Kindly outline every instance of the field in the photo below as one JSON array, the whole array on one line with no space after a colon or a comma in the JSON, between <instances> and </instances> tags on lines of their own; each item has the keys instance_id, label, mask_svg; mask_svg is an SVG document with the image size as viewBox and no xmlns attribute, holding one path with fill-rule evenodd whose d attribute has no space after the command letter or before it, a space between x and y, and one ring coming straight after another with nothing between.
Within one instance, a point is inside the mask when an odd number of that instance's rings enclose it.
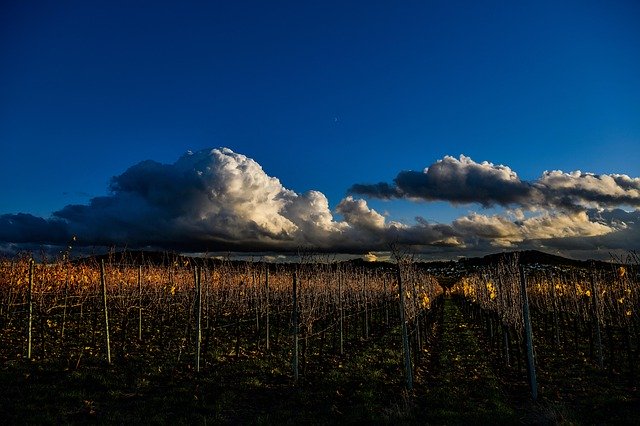
<instances>
[{"instance_id":1,"label":"field","mask_svg":"<svg viewBox=\"0 0 640 426\"><path fill-rule=\"evenodd\" d=\"M637 424L640 420L637 370L640 350L638 307L640 303L637 261L612 265L570 266L527 264L512 256L481 266L456 269L452 266L422 264L403 259L397 264L337 262L311 257L294 264L211 261L169 255L160 261L122 255L78 261L33 262L27 257L0 261L0 412L4 424L45 423L203 423L322 424L370 422L415 424L522 423L604 423Z\"/></svg>"}]
</instances>

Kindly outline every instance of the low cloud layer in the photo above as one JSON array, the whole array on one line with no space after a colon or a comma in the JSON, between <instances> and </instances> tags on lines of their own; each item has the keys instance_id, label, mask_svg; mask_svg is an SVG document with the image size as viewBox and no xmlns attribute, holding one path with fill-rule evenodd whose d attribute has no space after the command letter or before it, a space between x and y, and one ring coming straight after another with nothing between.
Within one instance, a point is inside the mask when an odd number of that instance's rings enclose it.
<instances>
[{"instance_id":1,"label":"low cloud layer","mask_svg":"<svg viewBox=\"0 0 640 426\"><path fill-rule=\"evenodd\" d=\"M161 164L154 161L143 161L110 180L111 195L93 198L88 205L69 205L54 213L50 220L26 214L0 216L0 242L13 243L66 244L74 234L81 243L88 245L127 245L131 247L147 246L199 251L240 250L295 250L304 246L325 251L365 252L371 249L387 249L390 242L433 244L447 238L452 231L443 232L439 226L421 225L410 227L393 222L388 223L383 216L368 207L365 201L346 197L335 210L345 219L337 221L325 196L317 190L299 194L284 187L278 179L267 175L259 164L250 158L227 149L215 149L186 154L173 164Z\"/></svg>"},{"instance_id":2,"label":"low cloud layer","mask_svg":"<svg viewBox=\"0 0 640 426\"><path fill-rule=\"evenodd\" d=\"M510 247L525 241L575 237L584 238L605 235L616 231L616 227L599 222L591 221L586 212L579 212L566 214L544 214L513 222L507 216L497 215L488 216L475 213L456 219L453 223L453 227L464 235L472 236L488 241L495 246Z\"/></svg>"},{"instance_id":3,"label":"low cloud layer","mask_svg":"<svg viewBox=\"0 0 640 426\"><path fill-rule=\"evenodd\" d=\"M353 185L351 193L386 199L443 200L456 204L478 203L484 206L500 205L510 208L505 213L490 216L472 212L447 224L431 223L418 216L413 226L390 220L369 206L365 200L347 196L332 211L324 194L313 190L300 194L286 188L277 178L268 176L256 161L225 148L186 154L170 165L148 160L137 164L111 180L109 195L91 199L87 205L68 205L45 219L24 213L0 215L0 253L38 245L65 246L74 235L83 246L115 246L165 248L186 251L288 251L306 248L322 251L357 253L385 250L393 243L409 245L419 252L432 253L438 251L463 255L467 251L545 247L567 250L592 250L603 247L625 250L638 239L640 209L632 212L611 208L623 205L638 207L640 203L640 180L623 175L596 175L578 172L546 172L535 182L522 182L510 167L476 162L467 157L446 157L421 172L401 172L393 184Z\"/></svg>"},{"instance_id":4,"label":"low cloud layer","mask_svg":"<svg viewBox=\"0 0 640 426\"><path fill-rule=\"evenodd\" d=\"M513 170L503 165L497 165L487 162L478 163L462 154L459 159L447 156L421 171L403 171L398 174L393 183L359 184L354 185L348 190L351 194L383 199L402 198L429 201L441 200L456 204L478 203L485 207L497 205L505 207L518 207L532 210L551 208L578 211L594 208L613 208L624 205L640 208L640 178L632 178L626 175L618 174L599 175L577 171L566 173L559 171L545 171L539 179L530 182L521 180Z\"/></svg>"}]
</instances>

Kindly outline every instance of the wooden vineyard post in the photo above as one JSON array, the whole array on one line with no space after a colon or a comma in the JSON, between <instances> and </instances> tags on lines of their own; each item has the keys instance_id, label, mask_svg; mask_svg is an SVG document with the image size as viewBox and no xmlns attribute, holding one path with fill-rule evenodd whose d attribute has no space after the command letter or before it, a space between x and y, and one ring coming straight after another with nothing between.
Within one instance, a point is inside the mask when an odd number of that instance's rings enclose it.
<instances>
[{"instance_id":1,"label":"wooden vineyard post","mask_svg":"<svg viewBox=\"0 0 640 426\"><path fill-rule=\"evenodd\" d=\"M553 311L553 323L554 343L556 348L559 348L560 344L560 335L558 311L556 292L554 280L552 275L551 286L552 305Z\"/></svg>"},{"instance_id":2,"label":"wooden vineyard post","mask_svg":"<svg viewBox=\"0 0 640 426\"><path fill-rule=\"evenodd\" d=\"M137 281L138 287L138 339L141 343L142 339L142 278L141 280L142 270L141 272L142 267L140 264L138 267Z\"/></svg>"},{"instance_id":3,"label":"wooden vineyard post","mask_svg":"<svg viewBox=\"0 0 640 426\"><path fill-rule=\"evenodd\" d=\"M364 336L365 340L368 340L369 336L368 302L367 297L367 276L365 271L363 274L363 290L364 312Z\"/></svg>"},{"instance_id":4,"label":"wooden vineyard post","mask_svg":"<svg viewBox=\"0 0 640 426\"><path fill-rule=\"evenodd\" d=\"M255 314L256 339L256 347L259 347L260 341L260 322L261 320L260 315L261 303L260 305L259 289L257 284L258 278L256 278L256 271L254 270L252 274L252 292L253 302Z\"/></svg>"},{"instance_id":5,"label":"wooden vineyard post","mask_svg":"<svg viewBox=\"0 0 640 426\"><path fill-rule=\"evenodd\" d=\"M503 319L501 322L502 331L503 335L503 346L505 366L508 367L510 366L510 354L509 329L506 321ZM501 290L501 294L509 295L509 293L505 291L505 286L501 276L498 276L499 287Z\"/></svg>"},{"instance_id":6,"label":"wooden vineyard post","mask_svg":"<svg viewBox=\"0 0 640 426\"><path fill-rule=\"evenodd\" d=\"M69 267L67 264L66 272L66 276L64 288L64 292L63 313L60 336L61 340L61 344L63 343L64 339L66 320L67 315L68 295L68 291L70 275Z\"/></svg>"},{"instance_id":7,"label":"wooden vineyard post","mask_svg":"<svg viewBox=\"0 0 640 426\"><path fill-rule=\"evenodd\" d=\"M340 355L342 356L344 353L344 324L343 311L342 288L342 283L344 275L342 272L338 276L338 293L339 315L339 324L340 346Z\"/></svg>"},{"instance_id":8,"label":"wooden vineyard post","mask_svg":"<svg viewBox=\"0 0 640 426\"><path fill-rule=\"evenodd\" d=\"M294 383L297 384L299 376L299 357L298 350L299 352L298 329L298 312L297 289L297 273L294 272L293 279L292 287L293 299L293 305L292 320L293 330L294 344L292 368L293 368Z\"/></svg>"},{"instance_id":9,"label":"wooden vineyard post","mask_svg":"<svg viewBox=\"0 0 640 426\"><path fill-rule=\"evenodd\" d=\"M389 312L387 294L387 280L386 276L384 277L383 278L383 285L384 305L384 321L385 327L389 328Z\"/></svg>"},{"instance_id":10,"label":"wooden vineyard post","mask_svg":"<svg viewBox=\"0 0 640 426\"><path fill-rule=\"evenodd\" d=\"M267 264L266 268L265 279L266 303L266 316L265 320L266 338L266 351L269 352L270 348L270 331L269 326L270 306L269 283L269 268Z\"/></svg>"},{"instance_id":11,"label":"wooden vineyard post","mask_svg":"<svg viewBox=\"0 0 640 426\"><path fill-rule=\"evenodd\" d=\"M525 339L527 358L527 368L533 402L537 400L537 392L538 394L535 362L534 356L533 341L532 329L530 316L529 305L526 287L526 278L523 265L520 265L520 278L522 302L524 326L525 330Z\"/></svg>"},{"instance_id":12,"label":"wooden vineyard post","mask_svg":"<svg viewBox=\"0 0 640 426\"><path fill-rule=\"evenodd\" d=\"M400 263L400 259L398 259L397 268L397 276L399 297L400 309L400 318L402 330L402 337L404 358L404 362L406 382L406 388L411 391L413 387L413 379L412 370L410 349L408 337L407 325L405 317L405 300L402 282Z\"/></svg>"},{"instance_id":13,"label":"wooden vineyard post","mask_svg":"<svg viewBox=\"0 0 640 426\"><path fill-rule=\"evenodd\" d=\"M420 358L420 353L422 346L421 342L420 329L420 312L419 307L414 304L418 299L415 279L411 280L412 294L412 300L416 309L415 320L414 318L415 326L415 344L413 353L416 364L417 364Z\"/></svg>"},{"instance_id":14,"label":"wooden vineyard post","mask_svg":"<svg viewBox=\"0 0 640 426\"><path fill-rule=\"evenodd\" d=\"M199 266L195 266L195 276L196 298L195 304L196 308L196 357L195 362L196 368L196 372L200 372L200 358L202 335L201 327L202 311L201 283L201 270Z\"/></svg>"},{"instance_id":15,"label":"wooden vineyard post","mask_svg":"<svg viewBox=\"0 0 640 426\"><path fill-rule=\"evenodd\" d=\"M28 304L28 316L27 339L27 359L31 359L32 337L33 308L33 285L34 265L34 261L32 258L29 263L29 271Z\"/></svg>"},{"instance_id":16,"label":"wooden vineyard post","mask_svg":"<svg viewBox=\"0 0 640 426\"><path fill-rule=\"evenodd\" d=\"M509 332L507 326L503 324L503 340L504 350L505 366L508 367L510 366L509 341Z\"/></svg>"},{"instance_id":17,"label":"wooden vineyard post","mask_svg":"<svg viewBox=\"0 0 640 426\"><path fill-rule=\"evenodd\" d=\"M111 363L110 340L109 331L108 306L107 308L107 293L106 284L105 271L104 260L101 260L100 271L102 292L103 304L103 308L105 324L105 337L107 356L107 360L108 364L112 364Z\"/></svg>"},{"instance_id":18,"label":"wooden vineyard post","mask_svg":"<svg viewBox=\"0 0 640 426\"><path fill-rule=\"evenodd\" d=\"M240 352L240 328L241 316L237 314L235 324L235 336L236 340L235 347L235 354L236 358L239 358ZM245 288L245 284L243 280L241 280L240 283L241 288Z\"/></svg>"},{"instance_id":19,"label":"wooden vineyard post","mask_svg":"<svg viewBox=\"0 0 640 426\"><path fill-rule=\"evenodd\" d=\"M596 284L594 275L593 264L592 269L590 275L591 295L592 307L592 320L594 328L595 338L596 354L599 368L603 370L603 358L600 326L598 301Z\"/></svg>"}]
</instances>

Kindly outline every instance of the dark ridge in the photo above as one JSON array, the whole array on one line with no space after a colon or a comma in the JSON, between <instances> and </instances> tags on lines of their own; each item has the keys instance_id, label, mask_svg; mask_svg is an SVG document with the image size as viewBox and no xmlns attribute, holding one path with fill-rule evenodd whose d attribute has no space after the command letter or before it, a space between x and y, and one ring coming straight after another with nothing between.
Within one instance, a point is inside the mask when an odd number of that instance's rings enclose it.
<instances>
[{"instance_id":1,"label":"dark ridge","mask_svg":"<svg viewBox=\"0 0 640 426\"><path fill-rule=\"evenodd\" d=\"M414 266L440 277L449 277L458 276L476 269L493 265L512 259L517 256L521 264L561 267L590 268L605 269L609 270L619 264L589 260L581 261L535 250L527 250L490 254L483 257L467 258L462 258L457 261L432 261L428 262L416 261ZM106 264L135 266L140 265L165 266L192 266L215 267L225 264L241 267L257 263L256 261L196 257L168 251L124 250L74 259L72 262L78 264L98 264L103 260ZM370 262L362 259L333 262L330 267L335 269L342 265L347 265L360 269L370 270L395 269L395 264L390 262ZM298 264L291 262L274 263L261 260L260 262L273 269L295 270Z\"/></svg>"},{"instance_id":2,"label":"dark ridge","mask_svg":"<svg viewBox=\"0 0 640 426\"><path fill-rule=\"evenodd\" d=\"M524 251L519 251L502 253L490 254L483 257L469 258L464 258L459 260L460 263L468 267L480 267L495 264L510 258L516 254L519 258L519 263L529 265L535 264L554 266L570 266L584 268L594 266L600 268L611 267L612 263L602 261L588 260L579 260L571 259L561 256L543 252L536 250L526 250Z\"/></svg>"}]
</instances>

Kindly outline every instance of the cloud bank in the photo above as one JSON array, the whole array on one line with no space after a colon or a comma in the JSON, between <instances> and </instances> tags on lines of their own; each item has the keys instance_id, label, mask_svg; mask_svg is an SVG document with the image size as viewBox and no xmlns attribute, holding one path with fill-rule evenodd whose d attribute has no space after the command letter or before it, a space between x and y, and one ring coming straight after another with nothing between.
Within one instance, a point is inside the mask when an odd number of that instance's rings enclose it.
<instances>
[{"instance_id":1,"label":"cloud bank","mask_svg":"<svg viewBox=\"0 0 640 426\"><path fill-rule=\"evenodd\" d=\"M242 250L295 250L304 246L325 251L367 252L371 249L387 249L390 242L433 244L450 235L452 230L444 231L438 226L421 225L410 227L386 220L383 216L368 207L365 201L346 197L335 210L345 218L336 220L325 195L314 190L299 194L285 188L277 178L268 176L256 161L225 148L186 153L173 164L162 164L149 160L136 164L110 181L110 195L93 198L88 205L69 205L54 213L50 220L26 214L0 216L0 242L16 243L66 244L74 234L81 243L93 245L126 245L134 247L148 246L197 251Z\"/></svg>"},{"instance_id":2,"label":"cloud bank","mask_svg":"<svg viewBox=\"0 0 640 426\"><path fill-rule=\"evenodd\" d=\"M566 173L559 171L545 171L540 178L533 182L522 181L513 170L503 165L495 165L489 162L478 163L462 154L459 159L447 156L421 171L403 171L398 174L392 184L383 182L374 184L357 184L348 189L350 193L375 198L385 199L400 198L429 201L441 200L456 204L478 203L485 207L497 205L505 207L518 207L530 210L542 208L555 208L567 210L580 211L589 208L613 208L623 205L640 208L640 178L633 178L621 174L599 175L577 171Z\"/></svg>"},{"instance_id":3,"label":"cloud bank","mask_svg":"<svg viewBox=\"0 0 640 426\"><path fill-rule=\"evenodd\" d=\"M68 205L46 219L24 213L0 215L0 252L41 244L65 246L73 235L85 246L116 246L164 248L185 251L294 251L300 248L347 253L363 253L385 250L393 243L412 245L417 252L463 253L500 248L549 247L575 251L601 248L634 249L631 245L638 240L640 210L629 212L612 208L620 205L640 207L640 179L621 175L597 175L579 172L546 172L535 182L524 182L507 166L475 162L467 157L446 157L420 172L400 172L392 184L354 185L350 193L385 199L442 200L455 204L477 203L485 207L499 205L507 208L504 214L486 215L472 212L447 224L431 223L418 216L413 226L390 220L369 206L365 200L347 196L332 211L325 194L314 190L299 194L286 188L277 178L267 175L257 161L225 148L186 153L171 165L148 160L138 163L111 180L108 195L91 199L87 205Z\"/></svg>"},{"instance_id":4,"label":"cloud bank","mask_svg":"<svg viewBox=\"0 0 640 426\"><path fill-rule=\"evenodd\" d=\"M371 185L361 184L353 185L350 189L350 193L385 199L398 198L405 198L430 201L442 200L457 204L470 203L479 203L486 207L496 204L504 205L527 203L532 194L532 189L530 185L520 180L510 168L502 165L496 166L486 162L480 164L462 155L459 160L448 156L420 172L410 171L401 171L394 180L394 184L380 183Z\"/></svg>"}]
</instances>

